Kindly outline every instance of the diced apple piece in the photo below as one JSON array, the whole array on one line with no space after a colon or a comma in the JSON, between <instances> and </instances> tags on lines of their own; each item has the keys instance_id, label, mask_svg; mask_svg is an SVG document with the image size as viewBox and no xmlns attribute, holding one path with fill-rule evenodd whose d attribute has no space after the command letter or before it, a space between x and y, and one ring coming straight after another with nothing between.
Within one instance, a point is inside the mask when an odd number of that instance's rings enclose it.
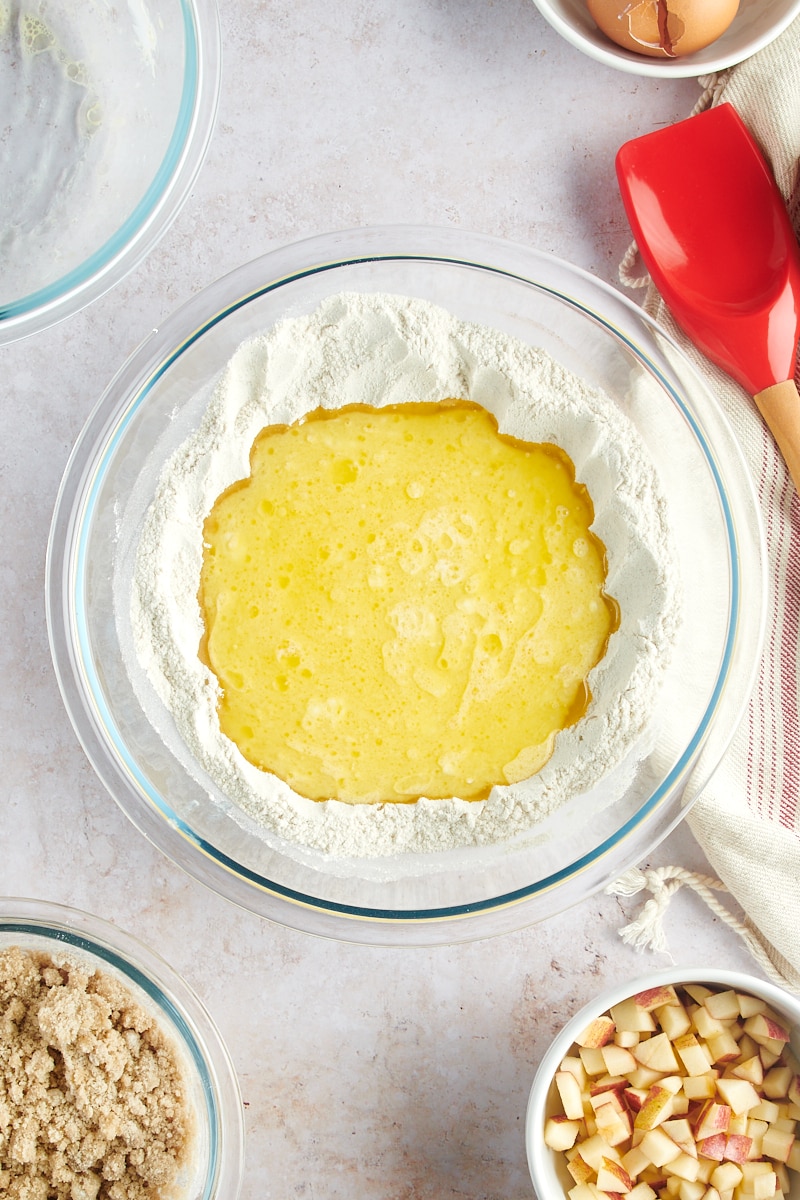
<instances>
[{"instance_id":1,"label":"diced apple piece","mask_svg":"<svg viewBox=\"0 0 800 1200\"><path fill-rule=\"evenodd\" d=\"M726 1029L719 1033L708 1038L706 1044L712 1060L715 1064L732 1062L739 1058L740 1054L738 1043L731 1031Z\"/></svg>"},{"instance_id":2,"label":"diced apple piece","mask_svg":"<svg viewBox=\"0 0 800 1200\"><path fill-rule=\"evenodd\" d=\"M749 1016L753 1016L757 1013L764 1013L766 1009L766 1001L758 996L752 996L746 992L738 991L739 1011L740 1015L746 1020Z\"/></svg>"},{"instance_id":3,"label":"diced apple piece","mask_svg":"<svg viewBox=\"0 0 800 1200\"><path fill-rule=\"evenodd\" d=\"M765 1072L773 1066L781 1060L785 1044L776 1039L768 1039L759 1044L759 1053Z\"/></svg>"},{"instance_id":4,"label":"diced apple piece","mask_svg":"<svg viewBox=\"0 0 800 1200\"><path fill-rule=\"evenodd\" d=\"M751 1148L748 1156L749 1160L762 1158L762 1146L761 1144L763 1135L769 1127L768 1123L764 1121L748 1117L746 1134L751 1140Z\"/></svg>"},{"instance_id":5,"label":"diced apple piece","mask_svg":"<svg viewBox=\"0 0 800 1200\"><path fill-rule=\"evenodd\" d=\"M644 990L634 995L633 999L637 1006L647 1011L651 1011L667 1005L678 1005L680 1001L673 985L661 985L656 987Z\"/></svg>"},{"instance_id":6,"label":"diced apple piece","mask_svg":"<svg viewBox=\"0 0 800 1200\"><path fill-rule=\"evenodd\" d=\"M730 1188L734 1188L740 1184L743 1178L743 1173L739 1165L731 1161L725 1161L713 1170L709 1182L721 1192Z\"/></svg>"},{"instance_id":7,"label":"diced apple piece","mask_svg":"<svg viewBox=\"0 0 800 1200\"><path fill-rule=\"evenodd\" d=\"M746 1112L741 1114L732 1114L728 1132L730 1134L746 1134L748 1117Z\"/></svg>"},{"instance_id":8,"label":"diced apple piece","mask_svg":"<svg viewBox=\"0 0 800 1200\"><path fill-rule=\"evenodd\" d=\"M762 1090L765 1097L776 1100L788 1096L790 1086L794 1077L792 1070L788 1065L783 1064L771 1068L764 1076Z\"/></svg>"},{"instance_id":9,"label":"diced apple piece","mask_svg":"<svg viewBox=\"0 0 800 1200\"><path fill-rule=\"evenodd\" d=\"M702 1156L720 1162L724 1159L727 1140L727 1135L724 1133L718 1133L699 1140L697 1144L698 1153Z\"/></svg>"},{"instance_id":10,"label":"diced apple piece","mask_svg":"<svg viewBox=\"0 0 800 1200\"><path fill-rule=\"evenodd\" d=\"M712 1186L706 1186L706 1190L704 1191L703 1200L721 1200L720 1191Z\"/></svg>"},{"instance_id":11,"label":"diced apple piece","mask_svg":"<svg viewBox=\"0 0 800 1200\"><path fill-rule=\"evenodd\" d=\"M712 994L712 990L704 985L695 983L685 984L684 991L698 1004L702 1004L708 996Z\"/></svg>"},{"instance_id":12,"label":"diced apple piece","mask_svg":"<svg viewBox=\"0 0 800 1200\"><path fill-rule=\"evenodd\" d=\"M618 1027L614 1036L614 1043L625 1048L629 1049L638 1044L641 1036L640 1032L629 1030L622 1030Z\"/></svg>"},{"instance_id":13,"label":"diced apple piece","mask_svg":"<svg viewBox=\"0 0 800 1200\"><path fill-rule=\"evenodd\" d=\"M685 1180L693 1181L697 1179L699 1168L698 1158L681 1151L678 1156L665 1164L665 1170L669 1173Z\"/></svg>"},{"instance_id":14,"label":"diced apple piece","mask_svg":"<svg viewBox=\"0 0 800 1200\"><path fill-rule=\"evenodd\" d=\"M703 1200L706 1190L706 1184L698 1180L682 1180L678 1193L678 1200Z\"/></svg>"},{"instance_id":15,"label":"diced apple piece","mask_svg":"<svg viewBox=\"0 0 800 1200\"><path fill-rule=\"evenodd\" d=\"M727 1138L724 1158L738 1165L745 1163L748 1159L752 1144L751 1138L743 1134L729 1134Z\"/></svg>"},{"instance_id":16,"label":"diced apple piece","mask_svg":"<svg viewBox=\"0 0 800 1200\"><path fill-rule=\"evenodd\" d=\"M649 1011L637 1005L633 996L611 1007L610 1014L618 1030L642 1033L655 1031L656 1023Z\"/></svg>"},{"instance_id":17,"label":"diced apple piece","mask_svg":"<svg viewBox=\"0 0 800 1200\"><path fill-rule=\"evenodd\" d=\"M593 1077L589 1082L586 1090L589 1096L595 1096L610 1092L616 1092L619 1097L628 1085L627 1079L623 1076L614 1076L606 1074L598 1077Z\"/></svg>"},{"instance_id":18,"label":"diced apple piece","mask_svg":"<svg viewBox=\"0 0 800 1200\"><path fill-rule=\"evenodd\" d=\"M603 1015L592 1019L582 1032L575 1039L578 1046L588 1048L600 1048L612 1040L615 1029L614 1020L609 1016Z\"/></svg>"},{"instance_id":19,"label":"diced apple piece","mask_svg":"<svg viewBox=\"0 0 800 1200\"><path fill-rule=\"evenodd\" d=\"M695 1030L701 1038L706 1039L716 1036L725 1031L726 1027L725 1023L712 1016L704 1005L701 1005L692 1012L692 1023Z\"/></svg>"},{"instance_id":20,"label":"diced apple piece","mask_svg":"<svg viewBox=\"0 0 800 1200\"><path fill-rule=\"evenodd\" d=\"M692 1021L686 1009L681 1003L676 1005L666 1006L658 1010L658 1023L662 1031L673 1041L678 1037L691 1031Z\"/></svg>"},{"instance_id":21,"label":"diced apple piece","mask_svg":"<svg viewBox=\"0 0 800 1200\"><path fill-rule=\"evenodd\" d=\"M603 1076L606 1072L605 1064L600 1048L592 1047L579 1047L579 1056L587 1076L592 1077Z\"/></svg>"},{"instance_id":22,"label":"diced apple piece","mask_svg":"<svg viewBox=\"0 0 800 1200\"><path fill-rule=\"evenodd\" d=\"M638 1130L650 1130L661 1124L672 1115L674 1094L671 1090L659 1084L654 1084L649 1090L644 1102L634 1119L634 1128Z\"/></svg>"},{"instance_id":23,"label":"diced apple piece","mask_svg":"<svg viewBox=\"0 0 800 1200\"><path fill-rule=\"evenodd\" d=\"M756 1177L762 1174L770 1173L773 1169L770 1163L760 1161L758 1162L749 1162L742 1165L743 1182L742 1187L748 1187Z\"/></svg>"},{"instance_id":24,"label":"diced apple piece","mask_svg":"<svg viewBox=\"0 0 800 1200\"><path fill-rule=\"evenodd\" d=\"M611 1043L602 1047L601 1052L608 1072L615 1076L627 1076L632 1071L636 1069L637 1061L631 1051L614 1043Z\"/></svg>"},{"instance_id":25,"label":"diced apple piece","mask_svg":"<svg viewBox=\"0 0 800 1200\"><path fill-rule=\"evenodd\" d=\"M739 1078L722 1076L717 1081L717 1089L724 1103L730 1106L733 1113L739 1115L747 1112L760 1101L760 1097L751 1083L747 1080Z\"/></svg>"},{"instance_id":26,"label":"diced apple piece","mask_svg":"<svg viewBox=\"0 0 800 1200\"><path fill-rule=\"evenodd\" d=\"M622 1097L630 1112L635 1115L641 1108L647 1096L649 1090L630 1087L623 1092Z\"/></svg>"},{"instance_id":27,"label":"diced apple piece","mask_svg":"<svg viewBox=\"0 0 800 1200\"><path fill-rule=\"evenodd\" d=\"M787 1167L793 1171L800 1172L800 1141L795 1140L791 1148L788 1156L786 1160Z\"/></svg>"},{"instance_id":28,"label":"diced apple piece","mask_svg":"<svg viewBox=\"0 0 800 1200\"><path fill-rule=\"evenodd\" d=\"M731 1109L729 1105L719 1103L713 1100L709 1100L703 1104L696 1117L693 1125L695 1137L699 1140L720 1133L727 1133L730 1125L731 1115Z\"/></svg>"},{"instance_id":29,"label":"diced apple piece","mask_svg":"<svg viewBox=\"0 0 800 1200\"><path fill-rule=\"evenodd\" d=\"M580 1147L580 1155L584 1160L596 1173L604 1157L619 1160L621 1155L601 1137L598 1133L585 1140Z\"/></svg>"},{"instance_id":30,"label":"diced apple piece","mask_svg":"<svg viewBox=\"0 0 800 1200\"><path fill-rule=\"evenodd\" d=\"M698 1156L699 1167L697 1179L707 1185L711 1174L716 1164L716 1162L707 1158L702 1158Z\"/></svg>"},{"instance_id":31,"label":"diced apple piece","mask_svg":"<svg viewBox=\"0 0 800 1200\"><path fill-rule=\"evenodd\" d=\"M576 1183L586 1183L596 1178L596 1169L587 1162L579 1152L567 1162L567 1170Z\"/></svg>"},{"instance_id":32,"label":"diced apple piece","mask_svg":"<svg viewBox=\"0 0 800 1200\"><path fill-rule=\"evenodd\" d=\"M760 1045L767 1044L773 1041L785 1043L791 1039L787 1030L774 1015L768 1012L760 1012L746 1019L744 1026L744 1031Z\"/></svg>"},{"instance_id":33,"label":"diced apple piece","mask_svg":"<svg viewBox=\"0 0 800 1200\"><path fill-rule=\"evenodd\" d=\"M753 1192L754 1200L771 1200L775 1195L777 1188L777 1177L774 1172L770 1171L756 1176L753 1181Z\"/></svg>"},{"instance_id":34,"label":"diced apple piece","mask_svg":"<svg viewBox=\"0 0 800 1200\"><path fill-rule=\"evenodd\" d=\"M778 1187L781 1192L786 1193L790 1191L791 1187L791 1180L785 1164L781 1162L775 1161L774 1167L778 1182Z\"/></svg>"},{"instance_id":35,"label":"diced apple piece","mask_svg":"<svg viewBox=\"0 0 800 1200\"><path fill-rule=\"evenodd\" d=\"M571 1120L564 1116L551 1116L545 1123L544 1134L545 1144L552 1149L561 1152L571 1148L574 1144L581 1130L581 1120Z\"/></svg>"},{"instance_id":36,"label":"diced apple piece","mask_svg":"<svg viewBox=\"0 0 800 1200\"><path fill-rule=\"evenodd\" d=\"M681 1150L661 1128L655 1128L646 1132L640 1144L640 1148L653 1165L660 1168L665 1166L681 1154Z\"/></svg>"},{"instance_id":37,"label":"diced apple piece","mask_svg":"<svg viewBox=\"0 0 800 1200\"><path fill-rule=\"evenodd\" d=\"M647 1090L655 1083L660 1081L664 1073L647 1068L639 1065L636 1070L629 1075L629 1083L638 1089Z\"/></svg>"},{"instance_id":38,"label":"diced apple piece","mask_svg":"<svg viewBox=\"0 0 800 1200\"><path fill-rule=\"evenodd\" d=\"M781 1163L787 1163L795 1140L795 1135L791 1132L777 1128L772 1124L762 1136L762 1155Z\"/></svg>"},{"instance_id":39,"label":"diced apple piece","mask_svg":"<svg viewBox=\"0 0 800 1200\"><path fill-rule=\"evenodd\" d=\"M577 1184L566 1193L571 1200L596 1200L596 1195L587 1182L582 1182Z\"/></svg>"},{"instance_id":40,"label":"diced apple piece","mask_svg":"<svg viewBox=\"0 0 800 1200\"><path fill-rule=\"evenodd\" d=\"M747 1079L756 1087L760 1087L764 1079L764 1070L760 1057L757 1054L738 1062L731 1066L731 1074L737 1077Z\"/></svg>"},{"instance_id":41,"label":"diced apple piece","mask_svg":"<svg viewBox=\"0 0 800 1200\"><path fill-rule=\"evenodd\" d=\"M627 1200L657 1200L657 1194L649 1184L644 1181L639 1181L631 1190L628 1194Z\"/></svg>"},{"instance_id":42,"label":"diced apple piece","mask_svg":"<svg viewBox=\"0 0 800 1200\"><path fill-rule=\"evenodd\" d=\"M678 1037L671 1042L680 1059L687 1074L693 1076L706 1074L712 1065L712 1058L707 1052L703 1044L699 1042L695 1034L689 1032Z\"/></svg>"},{"instance_id":43,"label":"diced apple piece","mask_svg":"<svg viewBox=\"0 0 800 1200\"><path fill-rule=\"evenodd\" d=\"M633 1052L637 1061L641 1065L665 1073L673 1073L679 1071L679 1064L667 1035L662 1032L653 1036L645 1041L639 1043Z\"/></svg>"},{"instance_id":44,"label":"diced apple piece","mask_svg":"<svg viewBox=\"0 0 800 1200\"><path fill-rule=\"evenodd\" d=\"M621 1163L633 1178L637 1177L650 1165L650 1161L640 1146L634 1146L621 1156Z\"/></svg>"},{"instance_id":45,"label":"diced apple piece","mask_svg":"<svg viewBox=\"0 0 800 1200\"><path fill-rule=\"evenodd\" d=\"M690 1100L699 1100L712 1099L716 1094L716 1082L719 1072L713 1069L702 1076L687 1077L684 1081L683 1088L684 1095Z\"/></svg>"},{"instance_id":46,"label":"diced apple piece","mask_svg":"<svg viewBox=\"0 0 800 1200\"><path fill-rule=\"evenodd\" d=\"M703 1004L712 1016L723 1021L733 1021L738 1019L740 1015L739 999L736 993L732 988L717 992L712 992L704 999Z\"/></svg>"},{"instance_id":47,"label":"diced apple piece","mask_svg":"<svg viewBox=\"0 0 800 1200\"><path fill-rule=\"evenodd\" d=\"M766 1122L769 1124L779 1119L780 1115L780 1110L778 1105L775 1101L762 1099L759 1103L748 1110L748 1117Z\"/></svg>"},{"instance_id":48,"label":"diced apple piece","mask_svg":"<svg viewBox=\"0 0 800 1200\"><path fill-rule=\"evenodd\" d=\"M563 1115L570 1120L581 1120L584 1114L583 1095L580 1085L575 1075L570 1071L561 1070L555 1073L555 1083L563 1109Z\"/></svg>"},{"instance_id":49,"label":"diced apple piece","mask_svg":"<svg viewBox=\"0 0 800 1200\"><path fill-rule=\"evenodd\" d=\"M635 1183L620 1162L604 1157L598 1170L596 1184L603 1191L629 1192Z\"/></svg>"},{"instance_id":50,"label":"diced apple piece","mask_svg":"<svg viewBox=\"0 0 800 1200\"><path fill-rule=\"evenodd\" d=\"M632 1128L630 1117L627 1110L619 1111L613 1103L606 1103L598 1108L595 1112L595 1118L597 1126L597 1133L611 1146L620 1145L630 1137Z\"/></svg>"},{"instance_id":51,"label":"diced apple piece","mask_svg":"<svg viewBox=\"0 0 800 1200\"><path fill-rule=\"evenodd\" d=\"M621 1112L626 1107L619 1092L615 1089L601 1088L596 1091L590 1092L588 1100L591 1110L596 1113L599 1108L604 1105L612 1105L617 1112Z\"/></svg>"},{"instance_id":52,"label":"diced apple piece","mask_svg":"<svg viewBox=\"0 0 800 1200\"><path fill-rule=\"evenodd\" d=\"M588 1086L588 1078L582 1061L579 1057L572 1055L567 1055L561 1062L559 1069L574 1074L582 1090Z\"/></svg>"},{"instance_id":53,"label":"diced apple piece","mask_svg":"<svg viewBox=\"0 0 800 1200\"><path fill-rule=\"evenodd\" d=\"M677 1097L683 1090L684 1077L679 1074L673 1075L663 1075L656 1081L659 1085L668 1089Z\"/></svg>"},{"instance_id":54,"label":"diced apple piece","mask_svg":"<svg viewBox=\"0 0 800 1200\"><path fill-rule=\"evenodd\" d=\"M697 1157L696 1141L689 1120L684 1117L673 1117L662 1123L661 1128L684 1152Z\"/></svg>"}]
</instances>

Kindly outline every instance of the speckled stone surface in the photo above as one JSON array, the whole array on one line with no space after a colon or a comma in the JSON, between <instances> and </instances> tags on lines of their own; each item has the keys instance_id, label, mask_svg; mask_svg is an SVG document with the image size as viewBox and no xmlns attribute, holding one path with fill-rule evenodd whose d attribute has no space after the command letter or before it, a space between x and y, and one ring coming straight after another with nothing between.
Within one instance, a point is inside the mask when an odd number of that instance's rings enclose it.
<instances>
[{"instance_id":1,"label":"speckled stone surface","mask_svg":"<svg viewBox=\"0 0 800 1200\"><path fill-rule=\"evenodd\" d=\"M594 64L558 38L527 0L356 0L221 0L225 74L218 121L206 165L183 212L148 260L111 293L56 328L0 350L2 554L1 808L4 892L60 900L108 917L160 950L197 989L221 1029L239 1074L246 1111L246 1174L241 1200L523 1200L531 1195L522 1134L527 1093L541 1051L556 1028L600 987L669 964L665 955L639 956L616 933L639 904L600 895L536 927L488 941L431 950L380 950L317 940L241 912L181 873L132 827L100 785L77 742L60 700L48 649L43 596L45 548L52 507L71 446L102 390L126 356L174 308L225 271L273 247L306 235L355 225L403 222L447 225L503 236L560 255L612 283L629 237L613 174L613 156L621 141L688 114L700 91L696 81L639 79ZM693 896L680 894L667 915L667 934L677 963L755 967L741 944ZM708 869L686 828L679 829L651 855L651 862Z\"/></svg>"}]
</instances>

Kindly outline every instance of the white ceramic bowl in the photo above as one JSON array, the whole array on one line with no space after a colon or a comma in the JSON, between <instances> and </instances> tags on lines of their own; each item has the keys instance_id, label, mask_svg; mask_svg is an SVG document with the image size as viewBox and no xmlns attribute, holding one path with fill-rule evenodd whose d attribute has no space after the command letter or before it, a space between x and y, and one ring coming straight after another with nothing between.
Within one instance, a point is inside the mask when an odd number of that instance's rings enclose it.
<instances>
[{"instance_id":1,"label":"white ceramic bowl","mask_svg":"<svg viewBox=\"0 0 800 1200\"><path fill-rule=\"evenodd\" d=\"M631 74L665 78L694 77L725 69L748 58L774 40L800 12L800 0L741 0L737 14L728 29L710 45L690 55L671 59L654 58L633 52L617 45L599 30L589 12L585 0L533 0L548 23L573 46L597 61L615 69Z\"/></svg>"},{"instance_id":2,"label":"white ceramic bowl","mask_svg":"<svg viewBox=\"0 0 800 1200\"><path fill-rule=\"evenodd\" d=\"M212 131L220 84L221 56L216 0L130 0L116 5L100 0L50 0L45 4L14 0L0 6L0 110L4 129L0 142L0 259L0 344L34 333L74 313L114 285L149 252L180 210L200 169Z\"/></svg>"},{"instance_id":3,"label":"white ceramic bowl","mask_svg":"<svg viewBox=\"0 0 800 1200\"><path fill-rule=\"evenodd\" d=\"M800 999L768 982L744 973L711 967L684 969L676 967L650 974L608 990L587 1004L563 1027L545 1052L534 1079L527 1108L525 1132L527 1157L532 1181L539 1200L566 1200L567 1191L576 1183L567 1172L564 1155L548 1148L543 1141L544 1124L547 1117L557 1111L559 1101L554 1079L560 1063L591 1019L607 1012L612 1006L633 995L659 985L697 983L724 990L729 988L763 998L772 1010L784 1018L791 1033L791 1047L800 1056ZM800 1176L795 1175L795 1182L790 1194L791 1200L800 1196Z\"/></svg>"},{"instance_id":4,"label":"white ceramic bowl","mask_svg":"<svg viewBox=\"0 0 800 1200\"><path fill-rule=\"evenodd\" d=\"M620 293L564 262L519 246L455 230L402 228L358 229L309 239L248 264L194 297L142 345L107 388L76 445L56 504L47 560L47 610L54 664L66 704L82 744L107 788L139 828L178 863L227 897L263 915L312 932L365 942L432 943L484 936L539 920L585 897L637 861L680 820L723 754L746 702L761 646L764 579L760 523L746 465L713 397L675 346ZM130 661L130 555L167 456L198 426L211 386L240 343L288 316L312 312L324 298L345 291L388 292L430 300L463 319L507 331L543 349L630 414L657 467L672 513L685 599L682 631L649 727L611 777L568 801L540 823L500 844L341 859L296 845L257 825L214 784L176 737L172 717ZM645 388L649 402L635 403Z\"/></svg>"},{"instance_id":5,"label":"white ceramic bowl","mask_svg":"<svg viewBox=\"0 0 800 1200\"><path fill-rule=\"evenodd\" d=\"M76 909L46 901L23 898L0 898L0 949L15 947L59 957L65 956L86 965L86 969L115 977L159 1026L174 1047L182 1064L195 1125L194 1147L188 1167L171 1194L174 1200L237 1200L243 1179L244 1128L240 1090L228 1052L210 1015L188 984L150 948L109 922Z\"/></svg>"}]
</instances>

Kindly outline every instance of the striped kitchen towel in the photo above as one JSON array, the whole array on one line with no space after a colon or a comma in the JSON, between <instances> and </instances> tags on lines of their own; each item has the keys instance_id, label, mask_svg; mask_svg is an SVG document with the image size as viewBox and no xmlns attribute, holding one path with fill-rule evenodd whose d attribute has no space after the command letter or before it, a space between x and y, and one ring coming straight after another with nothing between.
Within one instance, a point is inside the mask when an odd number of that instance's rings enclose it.
<instances>
[{"instance_id":1,"label":"striped kitchen towel","mask_svg":"<svg viewBox=\"0 0 800 1200\"><path fill-rule=\"evenodd\" d=\"M768 598L765 646L749 708L722 763L688 814L689 824L718 878L702 877L675 867L629 872L608 889L618 894L653 893L636 920L620 932L628 942L658 949L666 948L661 919L672 892L687 884L699 892L717 915L737 929L768 976L795 991L800 991L800 500L774 443L747 392L706 360L686 339L646 275L638 274L636 248L632 245L620 268L620 279L628 286L647 286L644 307L683 348L712 387L738 437L756 485L767 544ZM796 18L778 39L745 62L699 81L704 90L695 111L724 102L733 104L759 144L784 195L796 231L800 237L800 18ZM720 897L726 891L739 903L740 917Z\"/></svg>"}]
</instances>

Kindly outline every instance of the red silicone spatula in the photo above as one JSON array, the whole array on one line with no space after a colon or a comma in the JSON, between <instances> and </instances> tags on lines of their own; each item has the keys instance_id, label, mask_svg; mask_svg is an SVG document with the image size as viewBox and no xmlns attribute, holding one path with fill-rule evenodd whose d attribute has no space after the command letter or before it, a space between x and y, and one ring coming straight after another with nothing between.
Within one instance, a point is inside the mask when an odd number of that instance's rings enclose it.
<instances>
[{"instance_id":1,"label":"red silicone spatula","mask_svg":"<svg viewBox=\"0 0 800 1200\"><path fill-rule=\"evenodd\" d=\"M706 355L742 385L754 398L783 455L796 486L800 491L800 397L793 381L800 328L800 250L780 192L757 145L733 106L727 103L625 144L618 151L616 166L622 198L644 264L679 326Z\"/></svg>"}]
</instances>

